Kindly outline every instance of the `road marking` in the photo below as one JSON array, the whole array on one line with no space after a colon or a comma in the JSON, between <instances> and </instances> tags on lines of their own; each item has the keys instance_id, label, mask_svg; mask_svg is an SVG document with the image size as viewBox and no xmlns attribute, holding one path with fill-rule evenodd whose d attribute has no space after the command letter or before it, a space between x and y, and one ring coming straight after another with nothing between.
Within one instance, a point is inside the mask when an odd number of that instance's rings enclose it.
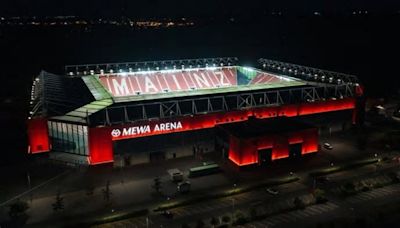
<instances>
[{"instance_id":1,"label":"road marking","mask_svg":"<svg viewBox=\"0 0 400 228\"><path fill-rule=\"evenodd\" d=\"M269 221L273 223L274 225L279 224L279 220L278 220L274 217L276 216L269 218Z\"/></svg>"},{"instance_id":2,"label":"road marking","mask_svg":"<svg viewBox=\"0 0 400 228\"><path fill-rule=\"evenodd\" d=\"M262 223L265 224L270 226L274 226L277 225L272 222L273 221L266 220ZM264 223L264 222L265 222L266 223Z\"/></svg>"},{"instance_id":3,"label":"road marking","mask_svg":"<svg viewBox=\"0 0 400 228\"><path fill-rule=\"evenodd\" d=\"M253 224L257 227L266 227L267 224L266 224L259 222L254 222Z\"/></svg>"},{"instance_id":4,"label":"road marking","mask_svg":"<svg viewBox=\"0 0 400 228\"><path fill-rule=\"evenodd\" d=\"M287 220L290 221L297 221L297 219L293 216L292 216L289 214L282 214L281 216Z\"/></svg>"},{"instance_id":5,"label":"road marking","mask_svg":"<svg viewBox=\"0 0 400 228\"><path fill-rule=\"evenodd\" d=\"M304 218L301 214L301 212L299 211L294 211L290 213L289 214L291 215L297 218L297 219L301 219Z\"/></svg>"},{"instance_id":6,"label":"road marking","mask_svg":"<svg viewBox=\"0 0 400 228\"><path fill-rule=\"evenodd\" d=\"M280 222L278 223L284 223L288 222L286 218L285 219L282 215L278 215L273 218L278 221Z\"/></svg>"},{"instance_id":7,"label":"road marking","mask_svg":"<svg viewBox=\"0 0 400 228\"><path fill-rule=\"evenodd\" d=\"M384 192L380 191L379 192L377 191L372 191L368 193L367 194L374 197L375 198L382 197L380 196L386 195Z\"/></svg>"},{"instance_id":8,"label":"road marking","mask_svg":"<svg viewBox=\"0 0 400 228\"><path fill-rule=\"evenodd\" d=\"M320 206L319 208L322 214L322 212L328 212L332 210L333 209L327 206Z\"/></svg>"},{"instance_id":9,"label":"road marking","mask_svg":"<svg viewBox=\"0 0 400 228\"><path fill-rule=\"evenodd\" d=\"M277 224L272 221L270 220L272 219L267 219L265 220L260 221L264 224L271 226L275 226Z\"/></svg>"},{"instance_id":10,"label":"road marking","mask_svg":"<svg viewBox=\"0 0 400 228\"><path fill-rule=\"evenodd\" d=\"M356 198L363 200L361 201L369 200L374 198L376 198L368 194L363 194L365 195L360 195Z\"/></svg>"},{"instance_id":11,"label":"road marking","mask_svg":"<svg viewBox=\"0 0 400 228\"><path fill-rule=\"evenodd\" d=\"M305 210L307 210L311 212L313 216L314 215L322 213L319 209L319 208L314 207L310 207Z\"/></svg>"},{"instance_id":12,"label":"road marking","mask_svg":"<svg viewBox=\"0 0 400 228\"><path fill-rule=\"evenodd\" d=\"M325 213L328 211L324 211L319 208L317 208L313 207L315 208L310 208L310 212L314 215L311 216L316 216L323 213Z\"/></svg>"},{"instance_id":13,"label":"road marking","mask_svg":"<svg viewBox=\"0 0 400 228\"><path fill-rule=\"evenodd\" d=\"M338 208L340 206L332 202L328 202L327 204L329 205L334 209Z\"/></svg>"},{"instance_id":14,"label":"road marking","mask_svg":"<svg viewBox=\"0 0 400 228\"><path fill-rule=\"evenodd\" d=\"M388 189L380 188L382 189L378 189L381 193L386 194L391 194L395 191L392 189Z\"/></svg>"},{"instance_id":15,"label":"road marking","mask_svg":"<svg viewBox=\"0 0 400 228\"><path fill-rule=\"evenodd\" d=\"M311 216L312 216L316 213L310 210L306 209L307 210L303 210L303 214L304 213L306 217Z\"/></svg>"}]
</instances>

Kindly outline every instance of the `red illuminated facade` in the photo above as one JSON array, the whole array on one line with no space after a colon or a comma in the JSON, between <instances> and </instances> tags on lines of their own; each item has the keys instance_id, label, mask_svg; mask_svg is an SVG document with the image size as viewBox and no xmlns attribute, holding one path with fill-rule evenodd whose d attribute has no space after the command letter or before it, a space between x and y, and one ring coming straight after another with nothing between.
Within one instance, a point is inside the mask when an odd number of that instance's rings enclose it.
<instances>
[{"instance_id":1,"label":"red illuminated facade","mask_svg":"<svg viewBox=\"0 0 400 228\"><path fill-rule=\"evenodd\" d=\"M352 110L355 112L355 98L345 98L336 100L308 103L259 108L222 113L206 114L203 115L182 117L178 119L170 119L162 121L144 121L129 125L89 128L88 134L89 148L88 162L92 165L113 162L113 141L118 140L179 132L196 130L208 128L212 128L219 124L246 121L251 117L255 117L260 119L280 117L291 117L344 110ZM273 152L272 159L277 159L287 157L287 145L298 142L303 142L303 154L315 152L317 137L314 136L315 129L290 134L286 137L275 137L268 136L268 140L261 140L256 149L273 147ZM33 119L29 121L28 128L30 153L35 153L46 152L50 150L50 145L47 127L47 121L44 119ZM249 142L244 141L239 143L232 141L232 149L229 154L229 158L238 165L244 165L258 162L254 154L255 147ZM130 127L148 126L150 131L136 131L136 134L123 135L124 129L128 132ZM166 124L169 123L176 123L176 124L174 129L164 127L164 130L154 131L156 124L160 129L160 124ZM240 155L236 151L243 151ZM119 131L119 135L114 132ZM179 127L176 127L179 123Z\"/></svg>"},{"instance_id":2,"label":"red illuminated facade","mask_svg":"<svg viewBox=\"0 0 400 228\"><path fill-rule=\"evenodd\" d=\"M88 135L89 141L89 150L88 163L92 165L113 162L113 145L111 140L110 139L110 133L109 129L105 128L90 128L89 131Z\"/></svg>"},{"instance_id":3,"label":"red illuminated facade","mask_svg":"<svg viewBox=\"0 0 400 228\"><path fill-rule=\"evenodd\" d=\"M271 160L275 160L289 157L289 147L294 144L301 144L301 155L317 152L318 150L318 130L315 128L305 129L305 130L289 132L282 134L269 134L256 137L248 138L243 139L232 135L229 136L229 159L237 165L240 166L251 165L260 163L258 151L262 150L271 149Z\"/></svg>"},{"instance_id":4,"label":"red illuminated facade","mask_svg":"<svg viewBox=\"0 0 400 228\"><path fill-rule=\"evenodd\" d=\"M278 106L274 107L267 107L221 113L205 114L192 117L188 116L177 119L169 119L166 121L144 121L129 125L107 127L110 133L110 140L117 140L133 138L178 132L203 129L208 128L212 128L219 124L244 121L251 117L255 117L260 119L280 117L292 117L336 111L347 110L353 110L355 113L355 98L346 98L344 99L332 100L328 101L308 103ZM153 131L156 125L162 123L169 123L172 122L179 122L182 127L169 130L159 131ZM135 134L124 135L123 131L132 127L139 127L146 126L149 125L150 131L145 131ZM117 130L121 134L112 135L113 130Z\"/></svg>"},{"instance_id":5,"label":"red illuminated facade","mask_svg":"<svg viewBox=\"0 0 400 228\"><path fill-rule=\"evenodd\" d=\"M47 120L42 118L36 118L28 121L27 129L28 135L28 142L29 144L28 149L28 153L33 154L39 153L46 152L50 151L50 146L48 130L47 124Z\"/></svg>"},{"instance_id":6,"label":"red illuminated facade","mask_svg":"<svg viewBox=\"0 0 400 228\"><path fill-rule=\"evenodd\" d=\"M95 149L90 148L90 164L104 163L113 160L112 141L133 138L150 136L178 132L189 131L215 127L216 125L220 124L245 121L252 117L263 119L267 118L284 117L293 117L328 112L346 110L355 110L355 99L351 98L342 99L294 105L286 105L274 107L269 107L222 113L208 114L192 117L184 117L177 119L170 119L167 121L145 121L129 125L106 127L90 129L89 134L90 142L94 143L98 141L105 144L106 146ZM285 137L275 137L268 136L268 140L263 141L257 149L267 148L273 145L273 159L283 158L288 156L287 144L303 143L303 147L302 154L316 152L318 138L315 129L292 133ZM229 159L239 165L245 165L257 162L254 152L254 147L252 145L246 146L250 142L243 142L236 148L234 142L232 152L229 153ZM172 122L180 122L181 128L161 131L153 131L156 125ZM150 131L138 134L122 135L123 131L133 127L147 126L148 124ZM90 135L98 129L101 129L102 134ZM111 133L117 131L121 133L118 136ZM243 151L240 156L234 151ZM250 150L245 148L253 148Z\"/></svg>"}]
</instances>

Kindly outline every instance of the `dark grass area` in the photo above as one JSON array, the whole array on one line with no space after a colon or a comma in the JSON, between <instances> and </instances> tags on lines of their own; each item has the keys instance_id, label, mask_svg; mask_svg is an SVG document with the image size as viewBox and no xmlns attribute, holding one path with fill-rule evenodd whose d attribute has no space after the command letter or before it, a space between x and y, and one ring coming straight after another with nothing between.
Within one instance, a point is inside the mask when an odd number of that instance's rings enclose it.
<instances>
[{"instance_id":1,"label":"dark grass area","mask_svg":"<svg viewBox=\"0 0 400 228\"><path fill-rule=\"evenodd\" d=\"M364 160L352 162L346 164L338 165L333 166L335 167L325 168L320 170L314 171L308 174L312 177L316 177L330 174L343 171L367 165L377 163L378 161L378 159L364 159Z\"/></svg>"},{"instance_id":2,"label":"dark grass area","mask_svg":"<svg viewBox=\"0 0 400 228\"><path fill-rule=\"evenodd\" d=\"M0 187L0 203L7 199L9 199L16 195L20 194L62 173L69 169L63 166L50 163L43 161L39 162L31 161L26 163L10 166L0 168L0 175L1 183L2 187Z\"/></svg>"}]
</instances>

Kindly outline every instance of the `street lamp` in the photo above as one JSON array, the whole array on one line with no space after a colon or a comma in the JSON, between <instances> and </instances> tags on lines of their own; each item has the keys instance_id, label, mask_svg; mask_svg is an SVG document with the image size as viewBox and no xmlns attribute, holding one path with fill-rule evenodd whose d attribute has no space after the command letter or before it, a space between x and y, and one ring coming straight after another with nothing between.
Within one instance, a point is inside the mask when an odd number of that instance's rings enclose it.
<instances>
[{"instance_id":1,"label":"street lamp","mask_svg":"<svg viewBox=\"0 0 400 228\"><path fill-rule=\"evenodd\" d=\"M232 222L234 218L234 213L235 199L234 198L230 199L232 200Z\"/></svg>"}]
</instances>

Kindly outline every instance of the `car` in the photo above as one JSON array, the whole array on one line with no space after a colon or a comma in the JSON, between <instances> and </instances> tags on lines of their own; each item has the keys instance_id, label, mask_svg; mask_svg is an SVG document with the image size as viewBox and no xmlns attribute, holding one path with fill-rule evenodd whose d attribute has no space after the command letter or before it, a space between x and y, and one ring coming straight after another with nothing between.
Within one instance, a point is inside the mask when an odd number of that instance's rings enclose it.
<instances>
[{"instance_id":1,"label":"car","mask_svg":"<svg viewBox=\"0 0 400 228\"><path fill-rule=\"evenodd\" d=\"M266 188L266 190L269 194L274 195L275 195L279 194L278 190L271 188Z\"/></svg>"},{"instance_id":2,"label":"car","mask_svg":"<svg viewBox=\"0 0 400 228\"><path fill-rule=\"evenodd\" d=\"M189 181L186 181L178 183L177 187L177 191L181 193L188 193L190 190L191 185Z\"/></svg>"},{"instance_id":3,"label":"car","mask_svg":"<svg viewBox=\"0 0 400 228\"><path fill-rule=\"evenodd\" d=\"M170 177L171 181L175 182L179 182L183 181L183 171L182 173L179 169L173 168L175 169L171 169L167 170L168 173Z\"/></svg>"},{"instance_id":4,"label":"car","mask_svg":"<svg viewBox=\"0 0 400 228\"><path fill-rule=\"evenodd\" d=\"M319 183L323 184L329 182L330 178L329 180L329 177L323 176L318 176L320 177L316 177L315 180L318 184Z\"/></svg>"},{"instance_id":5,"label":"car","mask_svg":"<svg viewBox=\"0 0 400 228\"><path fill-rule=\"evenodd\" d=\"M328 143L324 143L323 146L325 149L332 150L333 149L332 145Z\"/></svg>"}]
</instances>

